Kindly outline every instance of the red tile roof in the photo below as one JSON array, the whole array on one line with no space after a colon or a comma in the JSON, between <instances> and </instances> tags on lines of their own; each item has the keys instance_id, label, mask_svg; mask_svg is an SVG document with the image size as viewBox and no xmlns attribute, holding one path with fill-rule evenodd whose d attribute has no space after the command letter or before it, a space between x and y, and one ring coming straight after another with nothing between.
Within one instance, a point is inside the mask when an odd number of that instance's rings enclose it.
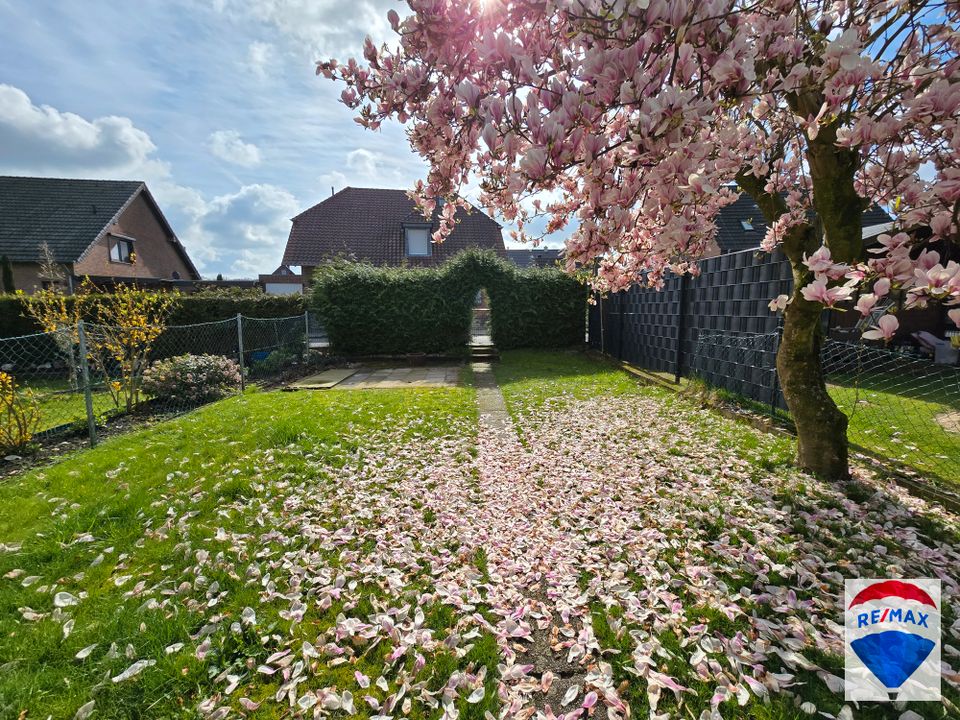
<instances>
[{"instance_id":1,"label":"red tile roof","mask_svg":"<svg viewBox=\"0 0 960 720\"><path fill-rule=\"evenodd\" d=\"M314 266L339 256L384 265L430 266L439 264L468 247L491 248L504 257L506 253L499 224L476 208L469 213L459 209L456 216L457 224L449 238L442 244L431 244L431 255L427 257L407 257L403 228L405 224L423 224L424 220L404 190L347 187L293 218L293 223L282 261L286 265ZM435 218L431 227L438 228Z\"/></svg>"}]
</instances>

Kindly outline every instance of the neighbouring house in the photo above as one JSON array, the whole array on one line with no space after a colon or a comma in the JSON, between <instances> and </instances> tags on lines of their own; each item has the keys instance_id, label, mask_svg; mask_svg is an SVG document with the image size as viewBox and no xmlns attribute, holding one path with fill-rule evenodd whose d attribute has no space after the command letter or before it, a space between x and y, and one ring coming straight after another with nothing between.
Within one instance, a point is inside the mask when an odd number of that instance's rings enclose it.
<instances>
[{"instance_id":1,"label":"neighbouring house","mask_svg":"<svg viewBox=\"0 0 960 720\"><path fill-rule=\"evenodd\" d=\"M533 267L541 268L550 267L555 267L564 257L564 253L563 249L542 248L534 248L530 249L507 249L507 259L519 268L523 269Z\"/></svg>"},{"instance_id":2,"label":"neighbouring house","mask_svg":"<svg viewBox=\"0 0 960 720\"><path fill-rule=\"evenodd\" d=\"M477 208L469 212L458 210L456 214L456 227L443 243L433 243L430 236L438 227L437 213L428 221L422 216L404 190L347 187L293 218L291 229L282 261L285 266L301 266L301 278L304 286L309 286L314 268L339 258L369 262L373 264L417 267L438 265L467 248L483 248L492 250L502 257L506 256L500 225Z\"/></svg>"},{"instance_id":3,"label":"neighbouring house","mask_svg":"<svg viewBox=\"0 0 960 720\"><path fill-rule=\"evenodd\" d=\"M15 288L30 293L54 283L61 283L71 292L82 278L89 277L103 288L122 281L151 286L191 284L200 279L200 275L145 184L139 181L86 180L0 176L0 256L6 256L12 265ZM58 278L42 277L41 256L45 244L62 275Z\"/></svg>"},{"instance_id":4,"label":"neighbouring house","mask_svg":"<svg viewBox=\"0 0 960 720\"><path fill-rule=\"evenodd\" d=\"M259 286L263 288L265 293L271 295L289 295L299 293L303 291L303 283L301 275L298 274L291 270L289 266L282 264L270 274L260 274L258 280Z\"/></svg>"},{"instance_id":5,"label":"neighbouring house","mask_svg":"<svg viewBox=\"0 0 960 720\"><path fill-rule=\"evenodd\" d=\"M768 226L760 209L749 194L741 193L735 202L722 208L717 215L715 222L717 229L716 237L706 255L708 257L758 248L763 240ZM862 223L864 228L887 224L893 220L879 205L874 205L863 212Z\"/></svg>"}]
</instances>

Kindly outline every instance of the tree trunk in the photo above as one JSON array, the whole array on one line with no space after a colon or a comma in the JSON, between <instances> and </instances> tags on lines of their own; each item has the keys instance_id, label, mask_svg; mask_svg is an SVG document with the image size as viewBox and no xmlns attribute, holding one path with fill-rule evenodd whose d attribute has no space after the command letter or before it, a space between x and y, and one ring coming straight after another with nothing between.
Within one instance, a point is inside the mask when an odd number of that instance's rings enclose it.
<instances>
[{"instance_id":1,"label":"tree trunk","mask_svg":"<svg viewBox=\"0 0 960 720\"><path fill-rule=\"evenodd\" d=\"M847 417L841 412L827 392L821 364L822 330L820 325L821 309L819 304L806 301L798 291L806 281L806 267L794 268L794 295L784 314L783 335L777 355L777 369L782 390L796 427L798 440L798 464L804 469L824 480L844 480L848 478Z\"/></svg>"},{"instance_id":2,"label":"tree trunk","mask_svg":"<svg viewBox=\"0 0 960 720\"><path fill-rule=\"evenodd\" d=\"M821 234L808 223L793 226L787 232L781 247L791 264L793 276L793 296L784 313L783 335L777 356L777 370L782 391L796 427L798 440L798 465L825 480L844 480L849 477L848 462L847 419L827 392L820 359L823 338L821 324L822 305L804 300L800 290L812 280L812 275L803 263L804 256L813 253L821 244ZM830 228L836 228L831 249L836 260L850 262L860 247L860 215L862 211L855 193L850 197L853 188L852 173L835 172L830 182L822 182L817 205L820 221ZM782 195L764 192L763 182L742 172L738 177L739 185L753 196L768 222L773 222L788 209Z\"/></svg>"}]
</instances>

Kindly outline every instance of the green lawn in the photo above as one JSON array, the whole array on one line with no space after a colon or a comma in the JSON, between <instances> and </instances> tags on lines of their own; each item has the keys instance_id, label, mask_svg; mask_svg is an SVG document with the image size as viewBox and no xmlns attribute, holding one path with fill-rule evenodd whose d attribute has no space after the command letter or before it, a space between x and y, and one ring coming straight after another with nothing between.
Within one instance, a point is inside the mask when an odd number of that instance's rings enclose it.
<instances>
[{"instance_id":1,"label":"green lawn","mask_svg":"<svg viewBox=\"0 0 960 720\"><path fill-rule=\"evenodd\" d=\"M715 578L723 590L753 587L770 591L813 557L833 567L835 551L847 577L868 576L870 571L857 572L840 557L844 551L881 554L874 559L877 577L910 554L892 539L906 527L929 546L945 541L960 549L960 533L955 522L946 528L938 523L936 506L925 514L911 513L889 496L875 494L867 487L854 483L839 488L822 484L798 472L793 466L794 438L763 433L745 424L729 421L674 391L654 385L640 385L616 364L575 353L553 354L531 351L506 352L495 372L513 419L535 441L564 409L573 406L577 414L584 414L583 432L597 434L593 442L616 458L617 449L638 438L656 437L665 454L680 459L679 466L692 471L697 483L725 461L735 474L756 484L756 495L750 500L746 485L726 487L721 506L707 493L681 498L672 526L677 557L660 556L658 571L668 562L682 577L684 565L698 562L687 555L704 537L724 553L737 546L745 552L767 553L777 570L756 575L740 566ZM843 656L835 651L810 646L802 653L817 669L784 668L800 685L795 699L779 696L738 709L721 707L723 717L774 720L810 717L799 705L805 701L826 712L838 714L843 704L821 679L824 675L843 677ZM648 716L647 692L629 667L636 640L622 630L624 610L596 602L592 607L593 628L603 647L614 648L618 654L611 656L615 682L626 683L634 718ZM679 716L695 718L709 711L713 685L699 680L692 672L677 628L655 635L664 658L659 668L699 694L697 700L687 700ZM610 435L600 430L589 414L590 400L600 396L656 401L656 411ZM720 635L751 634L743 625L715 607L702 604L695 595L678 590L691 623L704 623ZM763 541L763 523L740 516L746 503L762 507L782 503L795 518ZM899 719L902 713L891 704L864 703L853 717ZM754 618L777 620L785 610L748 602L748 611ZM828 588L826 583L796 591L801 603L811 603ZM953 717L947 709L931 704L928 717ZM943 691L956 708L960 693L944 684ZM636 576L632 579L637 592L647 591L647 578ZM593 588L598 579L584 573L581 588ZM650 489L662 497L666 508L671 499L661 486ZM892 532L877 545L883 524L890 523ZM944 628L956 612L945 605ZM868 526L869 539L854 540L854 536ZM568 435L559 441L575 445L580 438ZM633 462L650 462L649 456L634 455Z\"/></svg>"},{"instance_id":2,"label":"green lawn","mask_svg":"<svg viewBox=\"0 0 960 720\"><path fill-rule=\"evenodd\" d=\"M239 564L235 572L216 561L203 573L191 573L204 538L216 536L217 530L244 531L246 519L234 507L262 500L263 487L290 478L330 485L338 471L366 472L370 461L388 465L381 455L384 449L415 448L402 465L386 467L383 484L427 461L415 456L455 431L467 446L476 423L472 390L451 390L344 393L255 393L227 399L151 429L119 437L0 488L0 542L18 549L0 555L0 616L0 717L15 717L25 709L31 717L69 718L95 693L98 718L194 716L194 707L219 674L240 658L269 656L253 629L233 635L212 651L216 672L195 657L196 634L212 621L207 607L190 596L172 602L161 593L179 583L198 584L198 574L206 574L205 590L216 581L223 599L215 607L220 624L238 620L244 607L257 607L258 632L276 632L279 608L260 605ZM311 611L299 628L312 641L340 612L336 604L325 611ZM66 639L52 599L58 591L82 599L70 612L75 623ZM111 679L136 662L134 658L155 660L158 664L135 681L112 683ZM279 685L265 675L250 694L258 698L275 691ZM328 679L341 684L364 664L332 670ZM481 641L469 660L490 660L490 640ZM442 610L427 619L431 626L441 630L449 618ZM84 661L73 657L91 644L97 646ZM159 608L144 608L147 596L164 604ZM224 545L214 542L205 546L215 555ZM166 654L165 649L183 642L187 648ZM24 619L33 610L43 615L38 621ZM457 659L441 658L446 667ZM460 459L471 459L465 448Z\"/></svg>"},{"instance_id":3,"label":"green lawn","mask_svg":"<svg viewBox=\"0 0 960 720\"><path fill-rule=\"evenodd\" d=\"M40 421L38 432L73 423L82 423L86 418L85 398L83 392L69 389L68 383L64 381L51 381L33 380L24 384L20 390L31 390L40 408ZM94 412L98 417L116 407L111 396L106 389L100 389L93 392L93 402Z\"/></svg>"},{"instance_id":4,"label":"green lawn","mask_svg":"<svg viewBox=\"0 0 960 720\"><path fill-rule=\"evenodd\" d=\"M312 717L316 703L331 717L440 718L442 701L466 720L503 712L503 698L523 694L524 641L507 636L523 619L523 597L548 580L572 617L553 616L559 642L589 641L635 719L651 715L647 680L637 676L637 658L649 655L650 667L688 688L677 694L665 689L656 712L697 718L724 682L740 692L718 706L721 716L784 720L809 716L802 700L836 716L844 703L822 678L843 675L836 634L824 620L838 621L837 593L844 576L944 574L960 545L952 519L910 509L881 487L823 485L790 467L791 440L761 434L661 388L640 385L616 367L577 353L507 352L494 370L523 444L505 441L478 424L474 389L249 392L107 442L0 485L0 718L68 718L93 701L95 718ZM760 700L741 674L765 688L770 671L790 678L792 692ZM788 667L774 651L781 638L817 668ZM893 706L864 705L855 717L898 718ZM945 585L945 627L956 619L957 599ZM717 665L694 673L698 647ZM500 678L516 661L522 671L508 681ZM731 664L735 652L756 653ZM940 705L928 717L947 717Z\"/></svg>"},{"instance_id":5,"label":"green lawn","mask_svg":"<svg viewBox=\"0 0 960 720\"><path fill-rule=\"evenodd\" d=\"M572 402L603 396L655 398L669 412L679 417L696 411L704 422L696 428L697 436L706 439L722 428L721 441L722 447L750 460L762 469L785 468L791 465L794 453L794 441L788 437L764 435L747 426L723 420L712 413L704 413L688 399L660 386L642 384L612 361L608 362L580 353L550 353L521 350L505 353L503 362L493 368L512 416L522 426L525 420L532 420L545 408L563 408Z\"/></svg>"},{"instance_id":6,"label":"green lawn","mask_svg":"<svg viewBox=\"0 0 960 720\"><path fill-rule=\"evenodd\" d=\"M960 483L960 432L950 432L937 420L938 416L960 411L960 385L956 374L914 379L889 373L878 373L851 377L837 375L830 377L829 392L843 412L849 416L848 434L850 441L881 457L886 457L952 483Z\"/></svg>"}]
</instances>

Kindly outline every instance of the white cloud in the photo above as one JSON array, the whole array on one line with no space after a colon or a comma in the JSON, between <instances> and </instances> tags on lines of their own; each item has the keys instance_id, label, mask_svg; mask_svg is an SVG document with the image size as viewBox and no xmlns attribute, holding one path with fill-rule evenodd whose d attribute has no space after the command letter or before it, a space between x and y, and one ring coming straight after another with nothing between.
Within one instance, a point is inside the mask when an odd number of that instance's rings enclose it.
<instances>
[{"instance_id":1,"label":"white cloud","mask_svg":"<svg viewBox=\"0 0 960 720\"><path fill-rule=\"evenodd\" d=\"M184 241L191 254L196 253L202 263L215 265L226 270L233 275L251 276L272 270L279 262L290 228L289 219L301 211L300 203L290 192L277 186L265 184L245 185L234 193L219 196L209 201L197 215L184 235Z\"/></svg>"},{"instance_id":2,"label":"white cloud","mask_svg":"<svg viewBox=\"0 0 960 720\"><path fill-rule=\"evenodd\" d=\"M110 171L116 173L127 173L145 164L156 148L147 133L135 127L130 119L125 117L109 116L88 120L73 113L63 112L47 105L35 105L26 93L12 85L0 84L0 162L11 172L45 172L72 175L81 170L95 174Z\"/></svg>"},{"instance_id":3,"label":"white cloud","mask_svg":"<svg viewBox=\"0 0 960 720\"><path fill-rule=\"evenodd\" d=\"M246 65L253 75L262 80L266 79L270 73L270 67L274 60L274 48L270 43L255 41L248 46Z\"/></svg>"},{"instance_id":4,"label":"white cloud","mask_svg":"<svg viewBox=\"0 0 960 720\"><path fill-rule=\"evenodd\" d=\"M374 177L377 173L377 156L372 152L368 150L360 148L352 151L347 154L346 164L348 168L363 176Z\"/></svg>"},{"instance_id":5,"label":"white cloud","mask_svg":"<svg viewBox=\"0 0 960 720\"><path fill-rule=\"evenodd\" d=\"M271 25L288 37L303 51L313 55L312 60L346 56L361 56L363 39L369 34L376 43L392 42L399 40L386 19L387 12L396 6L396 2L389 0L355 0L351 2L340 0L218 0L214 8L234 16L251 18L258 22Z\"/></svg>"},{"instance_id":6,"label":"white cloud","mask_svg":"<svg viewBox=\"0 0 960 720\"><path fill-rule=\"evenodd\" d=\"M210 135L208 145L210 150L213 155L227 162L244 167L252 167L258 165L261 159L259 148L254 144L243 141L239 133L233 130L217 130Z\"/></svg>"},{"instance_id":7,"label":"white cloud","mask_svg":"<svg viewBox=\"0 0 960 720\"><path fill-rule=\"evenodd\" d=\"M343 189L349 184L345 175L338 171L331 171L320 176L320 187L323 191L328 185L334 193Z\"/></svg>"}]
</instances>

